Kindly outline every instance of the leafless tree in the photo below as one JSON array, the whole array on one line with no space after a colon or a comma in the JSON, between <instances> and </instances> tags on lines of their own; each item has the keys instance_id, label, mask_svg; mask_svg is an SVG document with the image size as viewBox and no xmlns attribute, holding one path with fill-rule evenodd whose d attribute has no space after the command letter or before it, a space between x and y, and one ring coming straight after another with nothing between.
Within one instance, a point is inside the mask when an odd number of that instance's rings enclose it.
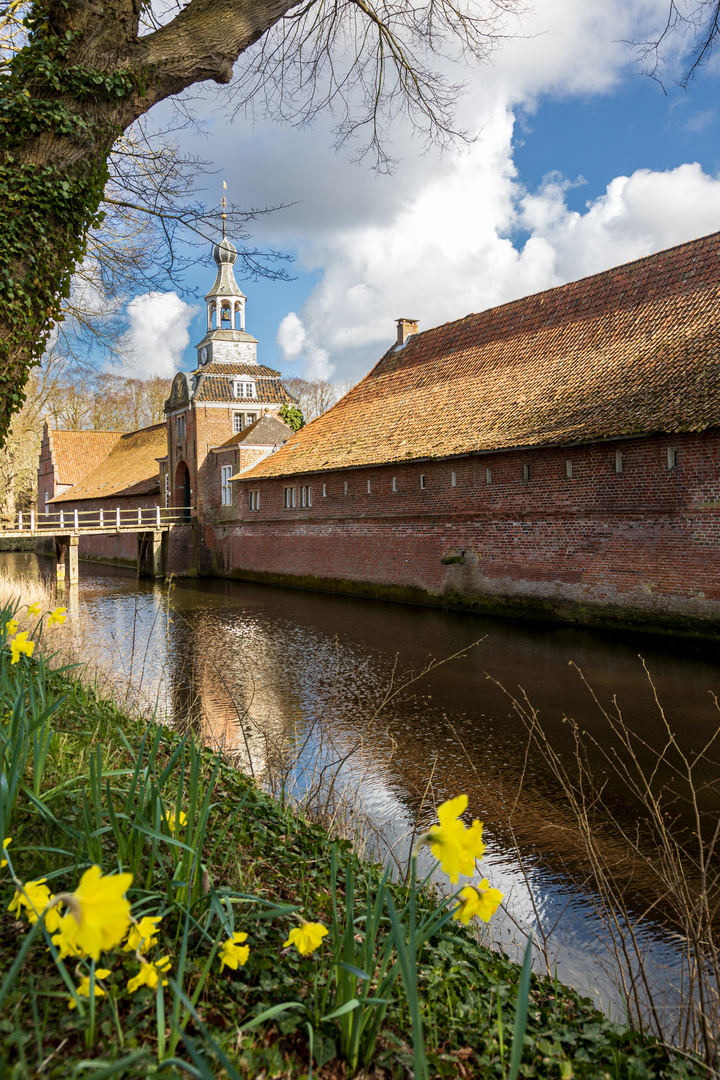
<instances>
[{"instance_id":1,"label":"leafless tree","mask_svg":"<svg viewBox=\"0 0 720 1080\"><path fill-rule=\"evenodd\" d=\"M636 43L640 58L645 65L647 73L662 83L666 72L666 53L673 43L677 47L677 38L686 39L679 47L684 59L679 84L685 89L694 78L700 68L709 62L720 42L720 0L669 0L666 20L656 37L644 42Z\"/></svg>"},{"instance_id":2,"label":"leafless tree","mask_svg":"<svg viewBox=\"0 0 720 1080\"><path fill-rule=\"evenodd\" d=\"M237 110L256 110L304 125L325 108L336 111L338 140L356 139L361 150L370 150L381 167L388 163L384 140L388 123L402 112L429 138L441 140L458 136L453 117L459 89L442 74L451 61L485 62L504 29L504 16L522 11L523 0L486 0L482 7L472 0L324 0L198 0L161 0L155 7L133 0L108 0L100 6L77 0L31 0L25 4L2 0L0 24L7 31L5 57L13 79L28 71L27 108L36 109L39 123L28 125L25 111L8 112L3 128L4 143L13 150L1 159L8 178L17 174L18 186L49 169L69 178L102 176L121 132L127 132L157 104L203 82L229 83L238 64L233 103ZM0 387L0 436L5 432L41 340L58 317L61 297L75 263L75 245L94 221L101 196L90 183L72 221L58 210L43 222L43 274L56 299L43 308L44 328L19 336L14 312L0 304L0 346L4 370ZM94 72L103 86L117 79L118 93L89 94L70 80L52 83L33 66L33 47L18 20L28 12L35 21L35 44L40 41L58 72ZM33 238L29 236L27 249L14 252L6 269L19 288L31 292L34 269ZM151 216L157 212L151 199L136 203L126 193L119 199L105 193L111 204ZM16 210L11 185L0 189L0 222L9 220ZM183 224L185 212L160 205L163 232L173 220ZM65 130L43 120L51 109L68 118Z\"/></svg>"}]
</instances>

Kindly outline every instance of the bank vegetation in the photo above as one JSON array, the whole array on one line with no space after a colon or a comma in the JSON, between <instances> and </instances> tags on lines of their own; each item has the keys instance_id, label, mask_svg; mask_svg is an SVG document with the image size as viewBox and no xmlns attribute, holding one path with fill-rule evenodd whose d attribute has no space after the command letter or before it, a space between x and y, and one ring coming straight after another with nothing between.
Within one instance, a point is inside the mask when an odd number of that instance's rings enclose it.
<instances>
[{"instance_id":1,"label":"bank vegetation","mask_svg":"<svg viewBox=\"0 0 720 1080\"><path fill-rule=\"evenodd\" d=\"M193 734L156 723L127 699L114 702L112 682L100 682L100 657L81 668L72 664L83 644L77 627L40 585L18 586L0 614L0 826L6 841L0 879L0 1061L7 1077L140 1076L338 1078L453 1077L642 1078L707 1076L701 1060L607 1018L556 979L536 976L479 944L470 916L491 917L496 892L486 880L443 898L413 875L399 882L286 801L280 803ZM480 830L461 823L462 800L439 807L439 820L424 838L453 878L470 873L481 847Z\"/></svg>"}]
</instances>

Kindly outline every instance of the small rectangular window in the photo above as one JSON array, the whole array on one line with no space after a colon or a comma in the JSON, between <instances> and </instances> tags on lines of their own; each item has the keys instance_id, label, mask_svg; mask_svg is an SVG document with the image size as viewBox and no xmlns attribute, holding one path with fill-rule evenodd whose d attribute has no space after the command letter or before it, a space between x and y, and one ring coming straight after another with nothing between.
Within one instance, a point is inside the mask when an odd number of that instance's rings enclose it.
<instances>
[{"instance_id":1,"label":"small rectangular window","mask_svg":"<svg viewBox=\"0 0 720 1080\"><path fill-rule=\"evenodd\" d=\"M296 489L293 487L284 487L284 508L288 509L296 507Z\"/></svg>"},{"instance_id":2,"label":"small rectangular window","mask_svg":"<svg viewBox=\"0 0 720 1080\"><path fill-rule=\"evenodd\" d=\"M673 448L667 448L667 465L668 471L677 467L677 449Z\"/></svg>"},{"instance_id":3,"label":"small rectangular window","mask_svg":"<svg viewBox=\"0 0 720 1080\"><path fill-rule=\"evenodd\" d=\"M492 472L490 468L486 468L486 484L491 484L492 480Z\"/></svg>"},{"instance_id":4,"label":"small rectangular window","mask_svg":"<svg viewBox=\"0 0 720 1080\"><path fill-rule=\"evenodd\" d=\"M346 480L344 483L344 494L347 495L348 493L348 483Z\"/></svg>"},{"instance_id":5,"label":"small rectangular window","mask_svg":"<svg viewBox=\"0 0 720 1080\"><path fill-rule=\"evenodd\" d=\"M367 483L367 493L370 494L371 492L371 482L368 478Z\"/></svg>"},{"instance_id":6,"label":"small rectangular window","mask_svg":"<svg viewBox=\"0 0 720 1080\"><path fill-rule=\"evenodd\" d=\"M327 496L327 488L325 483L323 483L322 488L322 496L325 497Z\"/></svg>"},{"instance_id":7,"label":"small rectangular window","mask_svg":"<svg viewBox=\"0 0 720 1080\"><path fill-rule=\"evenodd\" d=\"M397 490L396 476L392 476L392 481L391 488L393 492L396 492Z\"/></svg>"},{"instance_id":8,"label":"small rectangular window","mask_svg":"<svg viewBox=\"0 0 720 1080\"><path fill-rule=\"evenodd\" d=\"M260 490L251 490L249 493L249 507L250 511L258 511L260 507Z\"/></svg>"},{"instance_id":9,"label":"small rectangular window","mask_svg":"<svg viewBox=\"0 0 720 1080\"><path fill-rule=\"evenodd\" d=\"M186 419L184 414L176 416L176 430L178 439L184 439L186 434Z\"/></svg>"},{"instance_id":10,"label":"small rectangular window","mask_svg":"<svg viewBox=\"0 0 720 1080\"><path fill-rule=\"evenodd\" d=\"M165 471L164 478L164 494L165 506L167 509L170 505L170 494L169 473ZM46 503L47 501L47 494L46 496Z\"/></svg>"},{"instance_id":11,"label":"small rectangular window","mask_svg":"<svg viewBox=\"0 0 720 1080\"><path fill-rule=\"evenodd\" d=\"M232 504L232 487L230 483L230 478L232 474L232 466L221 466L221 501L223 506L228 506Z\"/></svg>"},{"instance_id":12,"label":"small rectangular window","mask_svg":"<svg viewBox=\"0 0 720 1080\"><path fill-rule=\"evenodd\" d=\"M426 485L426 479L425 474L420 474L420 487L421 489L425 489Z\"/></svg>"},{"instance_id":13,"label":"small rectangular window","mask_svg":"<svg viewBox=\"0 0 720 1080\"><path fill-rule=\"evenodd\" d=\"M255 383L251 382L244 382L237 380L234 383L234 396L240 399L245 398L250 399L256 397L255 388Z\"/></svg>"},{"instance_id":14,"label":"small rectangular window","mask_svg":"<svg viewBox=\"0 0 720 1080\"><path fill-rule=\"evenodd\" d=\"M303 508L308 508L312 505L311 490L311 486L301 486L300 491L300 506Z\"/></svg>"},{"instance_id":15,"label":"small rectangular window","mask_svg":"<svg viewBox=\"0 0 720 1080\"><path fill-rule=\"evenodd\" d=\"M234 412L233 415L233 433L240 433L243 429L243 413Z\"/></svg>"},{"instance_id":16,"label":"small rectangular window","mask_svg":"<svg viewBox=\"0 0 720 1080\"><path fill-rule=\"evenodd\" d=\"M623 455L621 451L616 451L615 458L615 473L623 473Z\"/></svg>"},{"instance_id":17,"label":"small rectangular window","mask_svg":"<svg viewBox=\"0 0 720 1080\"><path fill-rule=\"evenodd\" d=\"M573 464L572 460L566 460L566 474L567 478L572 478L573 474Z\"/></svg>"},{"instance_id":18,"label":"small rectangular window","mask_svg":"<svg viewBox=\"0 0 720 1080\"><path fill-rule=\"evenodd\" d=\"M257 418L256 414L252 413L248 413L250 414L246 414L246 426L249 426L255 422Z\"/></svg>"},{"instance_id":19,"label":"small rectangular window","mask_svg":"<svg viewBox=\"0 0 720 1080\"><path fill-rule=\"evenodd\" d=\"M453 487L457 486L457 479L456 474L453 470L451 473L451 486Z\"/></svg>"},{"instance_id":20,"label":"small rectangular window","mask_svg":"<svg viewBox=\"0 0 720 1080\"><path fill-rule=\"evenodd\" d=\"M528 464L523 464L523 480L528 481L530 477L530 468Z\"/></svg>"}]
</instances>

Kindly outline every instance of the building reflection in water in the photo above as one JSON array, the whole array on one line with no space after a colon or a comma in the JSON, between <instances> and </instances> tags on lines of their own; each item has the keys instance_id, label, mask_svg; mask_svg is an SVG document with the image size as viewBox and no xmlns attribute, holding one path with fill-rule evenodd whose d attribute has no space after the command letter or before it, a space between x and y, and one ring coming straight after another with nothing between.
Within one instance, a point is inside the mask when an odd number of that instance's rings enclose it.
<instances>
[{"instance_id":1,"label":"building reflection in water","mask_svg":"<svg viewBox=\"0 0 720 1080\"><path fill-rule=\"evenodd\" d=\"M712 650L561 627L528 624L223 581L178 582L166 604L161 588L126 572L82 564L80 601L91 615L95 629L141 700L155 700L169 722L181 727L191 721L209 743L233 754L237 764L273 790L327 799L331 815L344 805L354 827L368 825L367 841L405 867L414 826L427 824L440 801L465 790L471 815L485 821L488 850L480 870L507 894L508 914L494 920L490 931L507 946L540 917L554 932L560 979L613 1000L611 981L590 954L597 949L595 899L587 887L585 857L547 768L528 748L527 733L501 683L522 697L521 682L561 755L572 751L568 716L602 740L605 720L570 660L576 661L605 707L617 699L639 737L652 746L664 735L653 693L637 656L640 646L671 720L678 717L687 747L706 739L719 719L708 690L720 690L720 670ZM668 981L676 960L670 938L657 921L642 930L643 944L658 979ZM605 789L617 816L632 825L632 809L619 785ZM708 774L704 810L717 813L717 772ZM456 657L422 675L430 657ZM637 880L638 900L643 902L643 881Z\"/></svg>"}]
</instances>

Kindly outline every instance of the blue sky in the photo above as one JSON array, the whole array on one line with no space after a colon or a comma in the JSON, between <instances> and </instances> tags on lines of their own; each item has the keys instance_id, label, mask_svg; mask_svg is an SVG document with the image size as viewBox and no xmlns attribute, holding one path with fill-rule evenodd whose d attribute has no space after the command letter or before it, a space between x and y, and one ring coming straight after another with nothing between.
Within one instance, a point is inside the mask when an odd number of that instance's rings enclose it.
<instances>
[{"instance_id":1,"label":"blue sky","mask_svg":"<svg viewBox=\"0 0 720 1080\"><path fill-rule=\"evenodd\" d=\"M223 176L237 202L247 205L294 203L259 223L253 240L294 254L293 282L242 282L248 298L247 327L260 340L259 359L285 373L354 381L363 375L393 340L395 316L419 317L422 329L720 229L720 64L703 69L686 92L674 84L671 56L665 90L642 73L627 39L639 39L661 23L667 0L645 0L630 6L617 0L538 0L524 34L499 49L492 66L468 74L469 87L459 109L463 124L480 132L472 148L424 155L409 129L398 127L392 132L399 163L393 176L378 176L333 151L330 117L305 132L264 123L229 122L216 100L210 97L195 106L204 123L204 136L185 136L185 147L212 161L219 190ZM203 311L192 312L192 297L135 299L133 329L138 373L191 368L204 325ZM210 251L206 263L188 275L188 284L204 292L214 277ZM163 309L173 321L174 335L164 353L152 342L162 329Z\"/></svg>"}]
</instances>

